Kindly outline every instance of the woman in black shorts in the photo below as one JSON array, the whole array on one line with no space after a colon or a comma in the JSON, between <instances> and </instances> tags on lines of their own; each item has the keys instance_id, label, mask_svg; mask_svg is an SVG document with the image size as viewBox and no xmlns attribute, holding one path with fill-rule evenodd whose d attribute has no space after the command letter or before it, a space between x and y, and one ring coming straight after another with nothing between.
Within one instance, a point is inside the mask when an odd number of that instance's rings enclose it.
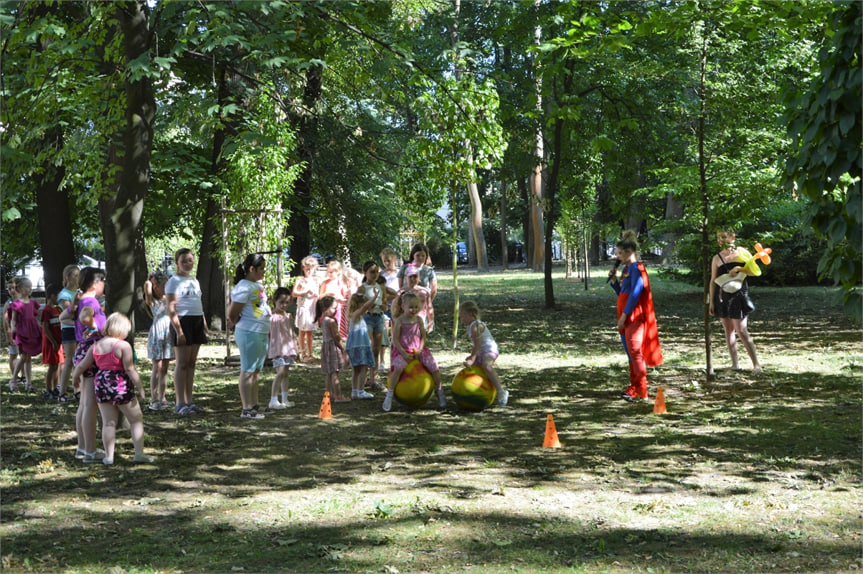
<instances>
[{"instance_id":1,"label":"woman in black shorts","mask_svg":"<svg viewBox=\"0 0 863 574\"><path fill-rule=\"evenodd\" d=\"M747 316L755 309L749 297L746 275L742 273L743 263L739 258L738 250L734 243L736 234L732 230L720 229L717 233L717 240L722 250L713 257L711 268L710 295L710 315L719 317L723 327L734 370L739 370L737 346L737 335L742 340L752 362L754 372L759 374L762 370L757 358L753 340L747 328ZM741 281L730 289L740 288L730 293L717 283L715 279L726 275Z\"/></svg>"},{"instance_id":2,"label":"woman in black shorts","mask_svg":"<svg viewBox=\"0 0 863 574\"><path fill-rule=\"evenodd\" d=\"M174 373L174 379L176 394L176 404L174 412L181 415L190 415L199 413L203 410L192 402L196 363L200 346L208 341L208 329L202 306L202 293L199 282L192 274L195 264L195 256L189 248L182 248L175 253L176 272L167 282L165 286L168 313L171 323L171 341L175 349L176 363Z\"/></svg>"}]
</instances>

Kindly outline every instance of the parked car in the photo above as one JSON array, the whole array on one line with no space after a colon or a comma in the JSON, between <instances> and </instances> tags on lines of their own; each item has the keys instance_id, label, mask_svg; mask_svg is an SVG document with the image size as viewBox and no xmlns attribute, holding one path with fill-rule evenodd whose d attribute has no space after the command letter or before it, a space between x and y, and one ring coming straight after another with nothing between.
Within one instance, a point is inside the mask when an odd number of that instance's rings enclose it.
<instances>
[{"instance_id":1,"label":"parked car","mask_svg":"<svg viewBox=\"0 0 863 574\"><path fill-rule=\"evenodd\" d=\"M469 263L469 256L467 244L464 242L457 242L457 262L460 264Z\"/></svg>"}]
</instances>

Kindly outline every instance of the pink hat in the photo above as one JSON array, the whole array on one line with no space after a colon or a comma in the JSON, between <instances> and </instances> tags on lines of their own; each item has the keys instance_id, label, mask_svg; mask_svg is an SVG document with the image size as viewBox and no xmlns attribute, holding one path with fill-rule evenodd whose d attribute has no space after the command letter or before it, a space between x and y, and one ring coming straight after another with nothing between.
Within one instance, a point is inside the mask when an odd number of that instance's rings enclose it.
<instances>
[{"instance_id":1,"label":"pink hat","mask_svg":"<svg viewBox=\"0 0 863 574\"><path fill-rule=\"evenodd\" d=\"M416 266L412 264L410 264L406 267L405 276L419 275L419 272Z\"/></svg>"}]
</instances>

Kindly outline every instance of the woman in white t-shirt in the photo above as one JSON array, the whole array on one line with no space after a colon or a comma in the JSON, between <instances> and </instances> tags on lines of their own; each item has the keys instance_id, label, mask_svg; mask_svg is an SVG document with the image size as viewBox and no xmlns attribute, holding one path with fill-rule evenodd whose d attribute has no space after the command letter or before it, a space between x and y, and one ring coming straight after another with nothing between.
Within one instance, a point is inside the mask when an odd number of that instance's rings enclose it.
<instances>
[{"instance_id":1,"label":"woman in white t-shirt","mask_svg":"<svg viewBox=\"0 0 863 574\"><path fill-rule=\"evenodd\" d=\"M167 302L167 310L171 323L171 342L175 349L176 360L174 374L174 380L176 395L176 404L174 412L181 415L191 415L204 411L192 402L194 379L197 358L201 345L207 343L209 334L202 303L202 293L199 282L192 274L195 264L195 256L189 248L181 248L175 253L176 272L167 282L164 289Z\"/></svg>"},{"instance_id":2,"label":"woman in white t-shirt","mask_svg":"<svg viewBox=\"0 0 863 574\"><path fill-rule=\"evenodd\" d=\"M241 365L239 380L239 389L242 406L241 418L258 419L263 418L264 413L259 413L257 404L259 377L267 356L271 316L271 310L268 305L266 292L262 283L266 269L265 257L257 253L247 255L242 265L237 266L234 278L235 287L231 292L231 302L228 312L228 326L234 328L236 342L240 353Z\"/></svg>"}]
</instances>

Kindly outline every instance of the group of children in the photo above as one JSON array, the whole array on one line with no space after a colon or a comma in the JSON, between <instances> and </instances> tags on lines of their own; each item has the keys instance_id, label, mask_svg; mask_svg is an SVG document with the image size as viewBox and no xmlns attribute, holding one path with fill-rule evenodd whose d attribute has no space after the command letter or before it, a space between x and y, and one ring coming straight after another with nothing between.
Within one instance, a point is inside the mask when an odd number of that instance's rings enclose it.
<instances>
[{"instance_id":1,"label":"group of children","mask_svg":"<svg viewBox=\"0 0 863 574\"><path fill-rule=\"evenodd\" d=\"M228 315L228 325L234 329L241 362L239 385L243 418L258 419L293 404L288 399L288 369L297 362L319 364L325 377L325 389L334 403L373 399L373 390L387 390L383 410L390 411L395 387L407 365L413 359L420 360L435 380L440 407L446 406L438 367L427 345L428 334L434 327L433 299L438 289L426 245L416 244L407 263L399 270L397 253L388 248L381 252L382 267L372 260L364 262L361 271L343 269L339 261L330 261L326 266L326 279L319 282L315 275L320 263L310 255L300 262L302 274L295 282L291 292L281 287L273 293L271 309L262 282L267 263L260 254L251 254L237 267ZM490 332L479 319L479 310L474 303L463 304L460 314L473 343L473 350L464 365L482 364L497 389L499 405L506 405L508 394L501 386L493 367L498 351ZM257 403L258 382L265 359L270 358L277 371L267 409L261 409ZM351 368L351 395L343 395L339 376L344 368ZM313 351L314 332L321 330L320 357L315 357ZM296 298L296 315L292 324L289 309L292 297ZM390 370L384 365L387 347L391 347ZM377 377L388 373L386 385L378 382ZM299 333L295 338L293 325Z\"/></svg>"},{"instance_id":2,"label":"group of children","mask_svg":"<svg viewBox=\"0 0 863 574\"><path fill-rule=\"evenodd\" d=\"M34 392L32 377L32 359L41 355L42 363L47 366L43 398L66 402L69 398L66 392L71 372L74 344L70 347L66 338L65 325L61 325L60 316L64 308L70 304L75 292L68 287L77 288L78 267L69 265L64 271L64 288L50 285L46 288L46 303L42 306L32 297L32 283L29 278L19 277L13 278L7 285L8 300L3 310L3 322L8 348L11 377L9 383L9 391L17 391L21 382L26 392Z\"/></svg>"},{"instance_id":3,"label":"group of children","mask_svg":"<svg viewBox=\"0 0 863 574\"><path fill-rule=\"evenodd\" d=\"M369 390L387 390L382 409L390 411L396 385L410 360L419 359L435 380L440 407L446 406L439 369L426 341L434 326L433 300L438 288L425 246L419 243L412 252L410 262L397 270L398 256L389 248L380 253L384 266L367 260L360 273L351 269L343 271L338 261L327 264L327 279L319 284L314 275L319 261L310 255L301 261L303 274L291 290L279 288L273 293L273 309L268 308L262 282L265 262L261 258L237 269L240 276L231 298L237 309L229 309L229 324L235 326L241 352L251 344L260 347L261 337L241 344L241 313L267 326L263 347L276 370L268 409L260 411L256 404L258 376L264 361L251 366L242 365L240 387L244 418L260 419L265 415L294 405L288 399L288 371L295 362L320 363L331 398L336 403L375 398ZM104 272L82 274L79 282L79 269L73 264L64 269L63 290L48 286L44 307L30 297L33 287L27 278L17 278L8 284L9 299L3 314L10 355L10 390L17 391L20 373L27 391L32 391L31 357L40 355L47 366L45 398L67 402L71 378L80 401L76 422L79 438L76 459L113 465L116 427L121 412L128 420L135 450L134 462L152 461L143 452L143 417L139 401L146 401L130 344L125 340L132 325L127 317L118 312L105 317L98 299L104 288ZM152 360L149 409L157 412L175 406L165 398L168 368L175 355L166 286L170 277L159 271L150 274L143 288L146 306L153 318L147 340L148 358ZM482 365L497 390L498 403L505 406L508 396L493 368L499 350L473 302L464 302L459 309L459 318L466 326L473 348L464 365ZM351 398L342 395L338 373L349 364L352 370ZM104 451L95 447L95 412L97 404L103 423L102 439ZM391 347L389 376L385 387L376 376L387 372L384 362L386 348ZM320 359L312 354L314 332L320 328L322 336ZM293 296L297 299L295 321L288 311Z\"/></svg>"},{"instance_id":4,"label":"group of children","mask_svg":"<svg viewBox=\"0 0 863 574\"><path fill-rule=\"evenodd\" d=\"M352 286L350 276L345 280L340 279L340 263L331 261L327 267L327 279L321 286L319 299L316 304L315 324L319 324L322 331L321 368L326 377L326 388L335 403L375 398L368 390L387 390L382 410L391 411L395 387L411 360L419 360L434 378L440 408L446 406L439 368L427 344L428 335L434 328L434 314L433 301L437 291L437 283L426 246L419 243L412 249L408 263L397 271L397 256L393 250L385 249L381 254L383 270L372 260L363 264L361 283ZM493 367L498 354L497 346L485 324L479 321L479 309L473 302L465 302L460 308L460 319L467 327L474 348L464 365L481 364L497 389L498 403L505 406L509 393L502 387ZM351 398L342 396L338 373L348 364L352 369ZM391 347L389 376L386 387L376 381L377 373L387 373L384 359L386 347ZM304 282L312 281L304 262ZM305 283L299 292L302 297L306 292Z\"/></svg>"}]
</instances>

